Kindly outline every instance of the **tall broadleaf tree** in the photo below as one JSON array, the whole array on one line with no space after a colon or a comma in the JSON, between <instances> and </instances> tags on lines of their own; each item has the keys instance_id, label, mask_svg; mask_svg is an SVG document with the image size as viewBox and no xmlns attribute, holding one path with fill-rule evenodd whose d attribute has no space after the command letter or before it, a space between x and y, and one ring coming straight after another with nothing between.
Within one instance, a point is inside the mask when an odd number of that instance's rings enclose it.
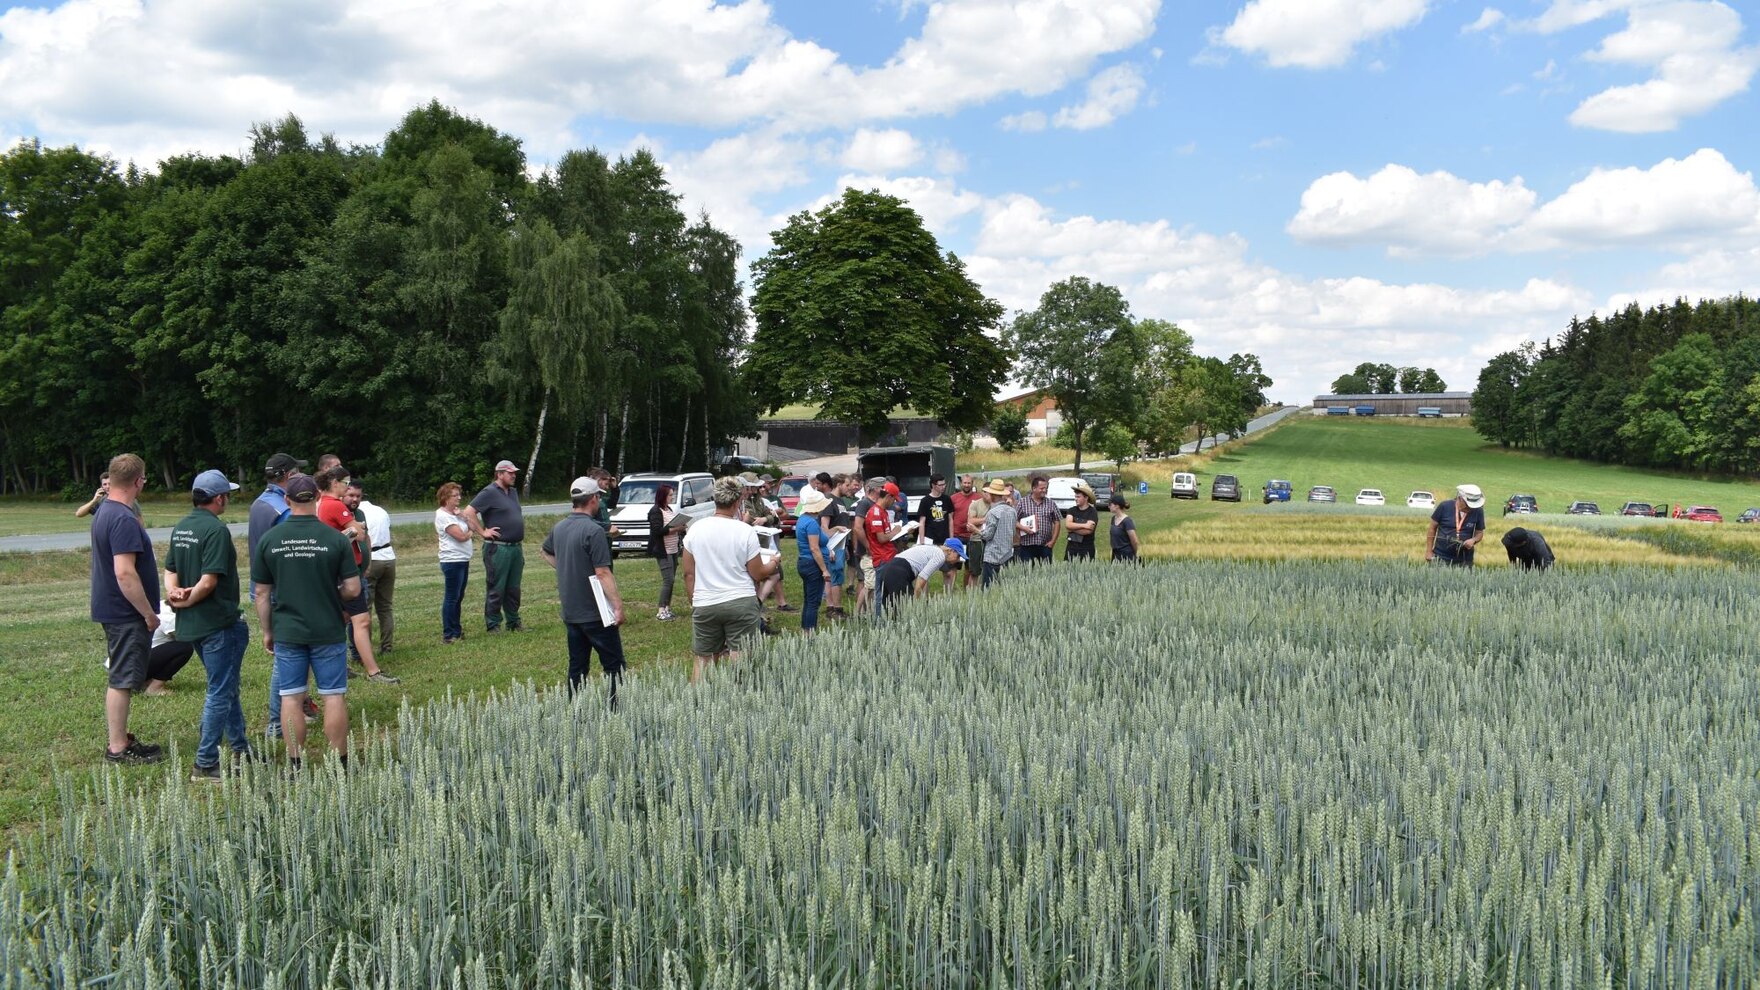
<instances>
[{"instance_id":1,"label":"tall broadleaf tree","mask_svg":"<svg viewBox=\"0 0 1760 990\"><path fill-rule=\"evenodd\" d=\"M953 253L943 254L917 213L900 199L879 192L846 189L838 201L814 213L798 213L773 235L773 248L753 265L755 333L742 372L745 384L761 405L772 411L793 402L819 405L819 418L857 423L866 440L883 435L893 408L906 405L954 429L978 429L991 418L995 391L1007 375L1008 361L994 336L1003 318L1002 306L985 296Z\"/></svg>"},{"instance_id":2,"label":"tall broadleaf tree","mask_svg":"<svg viewBox=\"0 0 1760 990\"><path fill-rule=\"evenodd\" d=\"M1084 443L1090 428L1102 423L1134 424L1141 404L1136 373L1146 353L1121 292L1113 287L1076 275L1051 286L1041 297L1038 308L1018 315L1004 335L1004 346L1014 355L1018 377L1026 385L1045 390L1054 400L1073 441L1076 471L1080 471Z\"/></svg>"}]
</instances>

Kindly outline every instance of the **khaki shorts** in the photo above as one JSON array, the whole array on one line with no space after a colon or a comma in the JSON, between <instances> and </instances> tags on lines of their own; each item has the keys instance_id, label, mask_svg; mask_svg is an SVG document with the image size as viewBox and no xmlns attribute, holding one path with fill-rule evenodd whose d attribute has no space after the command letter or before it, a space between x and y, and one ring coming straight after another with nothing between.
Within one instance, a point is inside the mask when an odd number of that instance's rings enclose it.
<instances>
[{"instance_id":1,"label":"khaki shorts","mask_svg":"<svg viewBox=\"0 0 1760 990\"><path fill-rule=\"evenodd\" d=\"M876 568L872 556L863 556L860 567L862 586L872 592L876 586Z\"/></svg>"},{"instance_id":2,"label":"khaki shorts","mask_svg":"<svg viewBox=\"0 0 1760 990\"><path fill-rule=\"evenodd\" d=\"M757 598L754 596L707 606L693 606L691 614L692 626L692 650L694 655L706 657L747 648L760 633L761 609Z\"/></svg>"}]
</instances>

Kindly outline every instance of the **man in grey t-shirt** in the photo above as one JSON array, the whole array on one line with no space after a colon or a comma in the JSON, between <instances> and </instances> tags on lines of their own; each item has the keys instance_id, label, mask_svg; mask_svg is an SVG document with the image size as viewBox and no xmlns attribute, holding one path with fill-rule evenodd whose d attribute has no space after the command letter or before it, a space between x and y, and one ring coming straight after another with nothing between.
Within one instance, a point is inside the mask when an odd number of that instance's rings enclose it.
<instances>
[{"instance_id":1,"label":"man in grey t-shirt","mask_svg":"<svg viewBox=\"0 0 1760 990\"><path fill-rule=\"evenodd\" d=\"M520 606L524 564L523 547L525 520L515 485L518 469L510 460L502 460L495 466L495 479L473 498L462 514L470 527L484 542L482 557L488 585L485 594L485 627L490 634L499 630L505 614L506 629L511 632L521 629Z\"/></svg>"},{"instance_id":2,"label":"man in grey t-shirt","mask_svg":"<svg viewBox=\"0 0 1760 990\"><path fill-rule=\"evenodd\" d=\"M542 556L556 570L562 618L567 629L569 655L568 682L571 695L587 675L593 650L598 652L602 668L609 681L611 706L616 707L618 683L625 663L619 627L623 619L623 607L612 569L612 555L606 530L594 519L604 493L594 478L582 476L571 484L572 512L554 527L542 545Z\"/></svg>"}]
</instances>

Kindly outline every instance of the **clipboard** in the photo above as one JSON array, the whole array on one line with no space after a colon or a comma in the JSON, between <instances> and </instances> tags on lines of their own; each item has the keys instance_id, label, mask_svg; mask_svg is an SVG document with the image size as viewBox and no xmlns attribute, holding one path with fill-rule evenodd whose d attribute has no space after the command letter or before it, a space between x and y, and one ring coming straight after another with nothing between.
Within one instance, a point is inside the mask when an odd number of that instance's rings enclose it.
<instances>
[{"instance_id":1,"label":"clipboard","mask_svg":"<svg viewBox=\"0 0 1760 990\"><path fill-rule=\"evenodd\" d=\"M825 549L827 552L834 553L845 543L849 535L849 530L843 530L832 535L826 544Z\"/></svg>"},{"instance_id":2,"label":"clipboard","mask_svg":"<svg viewBox=\"0 0 1760 990\"><path fill-rule=\"evenodd\" d=\"M615 610L605 595L602 580L595 575L589 578L589 583L592 590L602 625L608 627L617 626Z\"/></svg>"}]
</instances>

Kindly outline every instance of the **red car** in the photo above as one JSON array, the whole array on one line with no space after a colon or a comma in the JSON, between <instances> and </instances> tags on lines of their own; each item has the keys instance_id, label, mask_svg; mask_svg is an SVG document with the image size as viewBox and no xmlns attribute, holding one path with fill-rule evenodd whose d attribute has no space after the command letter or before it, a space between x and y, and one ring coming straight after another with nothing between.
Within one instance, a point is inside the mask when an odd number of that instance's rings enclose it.
<instances>
[{"instance_id":1,"label":"red car","mask_svg":"<svg viewBox=\"0 0 1760 990\"><path fill-rule=\"evenodd\" d=\"M809 487L809 479L806 475L784 476L778 483L778 499L783 506L782 521L782 528L785 533L792 535L796 520L795 510L803 490Z\"/></svg>"},{"instance_id":2,"label":"red car","mask_svg":"<svg viewBox=\"0 0 1760 990\"><path fill-rule=\"evenodd\" d=\"M1722 523L1723 519L1718 509L1706 506L1690 506L1681 518L1691 521Z\"/></svg>"}]
</instances>

